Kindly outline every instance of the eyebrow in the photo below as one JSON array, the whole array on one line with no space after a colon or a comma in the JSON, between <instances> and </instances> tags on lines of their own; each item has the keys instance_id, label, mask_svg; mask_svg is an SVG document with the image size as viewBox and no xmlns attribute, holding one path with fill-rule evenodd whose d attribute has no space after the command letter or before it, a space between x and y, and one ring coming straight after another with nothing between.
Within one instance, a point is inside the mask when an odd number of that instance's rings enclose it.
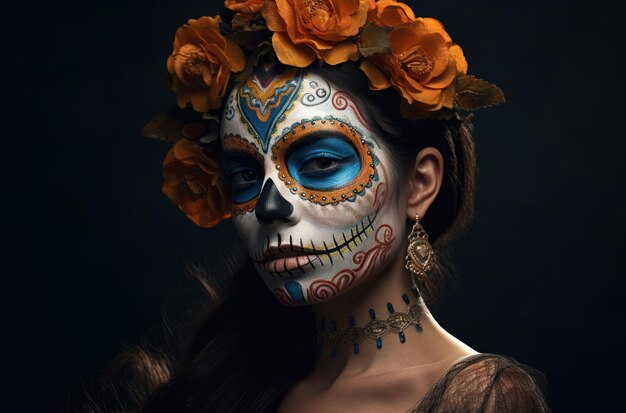
<instances>
[{"instance_id":1,"label":"eyebrow","mask_svg":"<svg viewBox=\"0 0 626 413\"><path fill-rule=\"evenodd\" d=\"M255 143L243 138L238 134L225 134L222 139L222 147L224 154L241 153L245 153L255 158L260 161L263 161L263 155L260 151L258 147Z\"/></svg>"}]
</instances>

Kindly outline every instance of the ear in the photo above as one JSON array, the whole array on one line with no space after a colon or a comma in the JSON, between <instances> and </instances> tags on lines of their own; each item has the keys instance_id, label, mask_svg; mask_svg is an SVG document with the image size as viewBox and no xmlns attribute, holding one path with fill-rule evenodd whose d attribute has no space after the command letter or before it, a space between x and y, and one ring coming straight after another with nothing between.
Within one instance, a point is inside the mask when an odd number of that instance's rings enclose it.
<instances>
[{"instance_id":1,"label":"ear","mask_svg":"<svg viewBox=\"0 0 626 413\"><path fill-rule=\"evenodd\" d=\"M444 164L443 157L439 150L433 147L428 147L421 150L416 156L415 163L408 176L409 184L409 192L407 198L407 217L411 220L415 220L416 214L419 214L420 218L424 217L428 209L436 197L440 189L443 177L443 172Z\"/></svg>"}]
</instances>

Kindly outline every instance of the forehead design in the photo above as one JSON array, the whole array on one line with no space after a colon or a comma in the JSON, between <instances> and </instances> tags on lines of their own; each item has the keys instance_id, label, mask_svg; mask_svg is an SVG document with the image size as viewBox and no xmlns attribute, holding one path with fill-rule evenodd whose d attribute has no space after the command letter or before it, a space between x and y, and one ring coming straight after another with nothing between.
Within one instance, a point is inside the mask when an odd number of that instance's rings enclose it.
<instances>
[{"instance_id":1,"label":"forehead design","mask_svg":"<svg viewBox=\"0 0 626 413\"><path fill-rule=\"evenodd\" d=\"M268 150L269 141L277 123L285 112L290 108L292 103L297 96L301 87L303 74L301 70L289 68L277 62L269 61L258 66L254 74L249 77L240 87L237 94L237 104L244 120L249 126L253 135L259 142L264 153Z\"/></svg>"}]
</instances>

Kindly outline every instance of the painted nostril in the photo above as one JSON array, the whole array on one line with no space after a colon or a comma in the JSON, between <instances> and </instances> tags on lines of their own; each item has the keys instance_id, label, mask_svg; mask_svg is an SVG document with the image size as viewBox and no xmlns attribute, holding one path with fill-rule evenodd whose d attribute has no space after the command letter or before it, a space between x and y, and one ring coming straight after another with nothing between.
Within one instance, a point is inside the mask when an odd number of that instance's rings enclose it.
<instances>
[{"instance_id":1,"label":"painted nostril","mask_svg":"<svg viewBox=\"0 0 626 413\"><path fill-rule=\"evenodd\" d=\"M278 189L273 182L272 179L268 179L263 188L256 205L255 212L257 219L264 224L271 224L276 220L286 221L293 212L293 205L286 200L280 193Z\"/></svg>"}]
</instances>

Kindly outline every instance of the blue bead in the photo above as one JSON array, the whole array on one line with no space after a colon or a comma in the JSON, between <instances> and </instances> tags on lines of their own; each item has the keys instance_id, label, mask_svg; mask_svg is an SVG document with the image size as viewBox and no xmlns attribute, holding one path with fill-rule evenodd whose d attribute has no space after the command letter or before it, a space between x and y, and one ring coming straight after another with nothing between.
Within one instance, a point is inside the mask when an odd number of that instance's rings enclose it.
<instances>
[{"instance_id":1,"label":"blue bead","mask_svg":"<svg viewBox=\"0 0 626 413\"><path fill-rule=\"evenodd\" d=\"M371 319L375 319L376 318L375 313L373 309L369 309L369 314Z\"/></svg>"},{"instance_id":2,"label":"blue bead","mask_svg":"<svg viewBox=\"0 0 626 413\"><path fill-rule=\"evenodd\" d=\"M353 351L355 355L359 353L359 347L358 343L354 343L353 350Z\"/></svg>"},{"instance_id":3,"label":"blue bead","mask_svg":"<svg viewBox=\"0 0 626 413\"><path fill-rule=\"evenodd\" d=\"M376 338L376 345L378 349L381 349L382 345L382 340L379 336L379 338Z\"/></svg>"},{"instance_id":4,"label":"blue bead","mask_svg":"<svg viewBox=\"0 0 626 413\"><path fill-rule=\"evenodd\" d=\"M422 328L421 324L417 323L419 324L416 324L416 328L417 332L421 333L423 332L423 328Z\"/></svg>"},{"instance_id":5,"label":"blue bead","mask_svg":"<svg viewBox=\"0 0 626 413\"><path fill-rule=\"evenodd\" d=\"M329 326L330 332L334 332L336 329L336 322L333 320L332 319L329 323Z\"/></svg>"},{"instance_id":6,"label":"blue bead","mask_svg":"<svg viewBox=\"0 0 626 413\"><path fill-rule=\"evenodd\" d=\"M354 326L355 322L354 318L353 316L349 316L348 318L348 322L350 326Z\"/></svg>"},{"instance_id":7,"label":"blue bead","mask_svg":"<svg viewBox=\"0 0 626 413\"><path fill-rule=\"evenodd\" d=\"M331 349L330 353L332 357L335 357L337 352L337 349L335 347L331 347Z\"/></svg>"},{"instance_id":8,"label":"blue bead","mask_svg":"<svg viewBox=\"0 0 626 413\"><path fill-rule=\"evenodd\" d=\"M393 305L391 303L387 303L387 308L390 313L394 313L395 310L394 309Z\"/></svg>"},{"instance_id":9,"label":"blue bead","mask_svg":"<svg viewBox=\"0 0 626 413\"><path fill-rule=\"evenodd\" d=\"M406 293L403 293L402 296L402 298L407 305L408 303L409 305L410 301Z\"/></svg>"},{"instance_id":10,"label":"blue bead","mask_svg":"<svg viewBox=\"0 0 626 413\"><path fill-rule=\"evenodd\" d=\"M406 341L405 335L404 332L400 332L399 334L400 342L403 343Z\"/></svg>"}]
</instances>

